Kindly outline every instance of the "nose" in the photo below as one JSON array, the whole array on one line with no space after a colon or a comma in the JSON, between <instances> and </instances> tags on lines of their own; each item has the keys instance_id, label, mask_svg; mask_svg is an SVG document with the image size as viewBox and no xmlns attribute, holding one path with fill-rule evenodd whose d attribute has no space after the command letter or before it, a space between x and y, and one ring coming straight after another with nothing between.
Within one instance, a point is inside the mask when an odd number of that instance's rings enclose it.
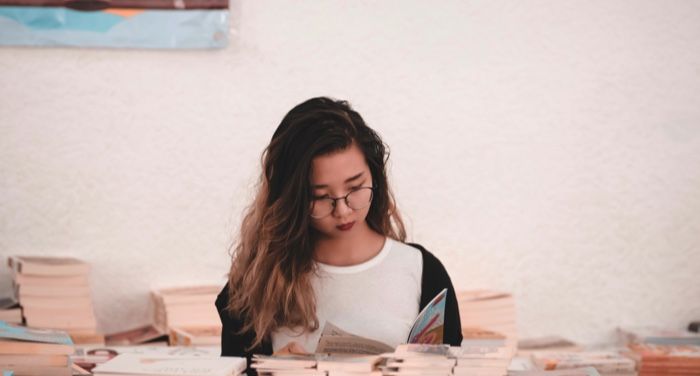
<instances>
[{"instance_id":1,"label":"nose","mask_svg":"<svg viewBox=\"0 0 700 376\"><path fill-rule=\"evenodd\" d=\"M337 200L333 211L333 215L338 218L341 218L347 215L352 212L352 209L349 207L344 199L340 199L338 200Z\"/></svg>"}]
</instances>

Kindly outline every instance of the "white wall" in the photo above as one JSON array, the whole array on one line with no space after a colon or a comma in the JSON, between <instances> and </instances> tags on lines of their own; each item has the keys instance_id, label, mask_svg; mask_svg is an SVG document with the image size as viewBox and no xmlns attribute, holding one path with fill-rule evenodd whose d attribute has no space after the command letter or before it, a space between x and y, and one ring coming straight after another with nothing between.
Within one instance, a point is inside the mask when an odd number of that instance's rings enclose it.
<instances>
[{"instance_id":1,"label":"white wall","mask_svg":"<svg viewBox=\"0 0 700 376\"><path fill-rule=\"evenodd\" d=\"M609 341L614 325L655 323L679 329L700 316L700 31L699 1L575 1L481 2L367 1L265 2L251 0L233 3L235 29L229 49L207 52L12 48L0 48L0 254L72 254L93 263L92 279L99 323L106 333L148 322L150 286L223 281L229 265L227 251L258 172L260 154L285 112L310 96L325 95L348 99L392 148L392 179L413 240L422 243L445 263L457 288L498 288L516 292L521 336L557 333L585 343ZM10 280L6 267L0 278L0 290L10 291Z\"/></svg>"}]
</instances>

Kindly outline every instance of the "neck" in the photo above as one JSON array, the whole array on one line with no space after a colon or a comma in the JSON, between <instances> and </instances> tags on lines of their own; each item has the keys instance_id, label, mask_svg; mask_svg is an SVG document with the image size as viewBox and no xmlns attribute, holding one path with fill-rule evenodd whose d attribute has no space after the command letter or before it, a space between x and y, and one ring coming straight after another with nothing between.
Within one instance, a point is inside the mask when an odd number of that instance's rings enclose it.
<instances>
[{"instance_id":1,"label":"neck","mask_svg":"<svg viewBox=\"0 0 700 376\"><path fill-rule=\"evenodd\" d=\"M384 244L385 239L383 235L377 233L370 228L365 221L353 233L346 236L335 238L330 238L326 237L317 239L314 249L314 259L319 262L330 265L337 266L349 266L359 264L368 261L380 252Z\"/></svg>"}]
</instances>

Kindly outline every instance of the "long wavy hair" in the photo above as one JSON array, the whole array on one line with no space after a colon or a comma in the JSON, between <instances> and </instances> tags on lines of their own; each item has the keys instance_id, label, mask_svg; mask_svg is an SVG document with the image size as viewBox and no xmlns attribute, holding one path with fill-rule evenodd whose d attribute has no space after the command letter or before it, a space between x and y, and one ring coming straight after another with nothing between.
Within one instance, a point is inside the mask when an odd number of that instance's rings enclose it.
<instances>
[{"instance_id":1,"label":"long wavy hair","mask_svg":"<svg viewBox=\"0 0 700 376\"><path fill-rule=\"evenodd\" d=\"M242 222L239 238L233 248L231 269L229 275L229 298L227 310L236 317L246 318L240 333L254 331L255 335L251 348L258 346L274 331L281 327L302 328L307 331L315 331L319 325L311 279L316 270L313 258L314 247L317 234L310 224L310 209L312 202L310 171L313 159L318 156L344 150L354 143L362 150L371 173L374 189L373 199L366 220L370 228L380 234L401 241L405 241L406 233L386 177L386 165L389 154L386 146L376 132L367 126L361 116L346 102L323 97L310 99L296 106L285 116L275 132L269 145L262 154L262 172L254 201L248 208Z\"/></svg>"}]
</instances>

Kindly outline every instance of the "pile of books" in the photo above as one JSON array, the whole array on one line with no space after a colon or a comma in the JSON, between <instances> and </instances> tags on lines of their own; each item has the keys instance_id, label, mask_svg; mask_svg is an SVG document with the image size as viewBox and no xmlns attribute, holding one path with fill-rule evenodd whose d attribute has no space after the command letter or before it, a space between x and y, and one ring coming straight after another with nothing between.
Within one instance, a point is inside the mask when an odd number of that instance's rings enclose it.
<instances>
[{"instance_id":1,"label":"pile of books","mask_svg":"<svg viewBox=\"0 0 700 376\"><path fill-rule=\"evenodd\" d=\"M206 286L197 286L166 288L153 290L151 295L154 303L154 326L162 332L168 334L171 345L199 346L204 345L220 345L221 329L221 323L214 303L222 286L204 285Z\"/></svg>"},{"instance_id":2,"label":"pile of books","mask_svg":"<svg viewBox=\"0 0 700 376\"><path fill-rule=\"evenodd\" d=\"M200 376L232 376L241 375L246 370L246 359L238 357L222 357L210 358L169 355L161 355L157 356L131 353L120 354L106 362L98 365L91 371L94 376L113 376L120 375L127 376L131 375L136 376L146 375L153 376L193 375Z\"/></svg>"},{"instance_id":3,"label":"pile of books","mask_svg":"<svg viewBox=\"0 0 700 376\"><path fill-rule=\"evenodd\" d=\"M381 367L382 375L422 375L426 374L443 375L451 375L457 361L451 353L449 345L419 345L415 344L409 345L406 344L398 346L392 354L385 354L386 360Z\"/></svg>"},{"instance_id":4,"label":"pile of books","mask_svg":"<svg viewBox=\"0 0 700 376\"><path fill-rule=\"evenodd\" d=\"M640 343L633 343L628 345L629 351L625 354L636 360L639 376L663 376L700 375L700 346L690 345L671 345Z\"/></svg>"},{"instance_id":5,"label":"pile of books","mask_svg":"<svg viewBox=\"0 0 700 376\"><path fill-rule=\"evenodd\" d=\"M12 256L7 259L8 263L13 272L13 281L15 288L15 293L22 308L24 322L27 326L35 328L46 328L62 330L68 332L76 343L102 343L104 339L97 329L97 324L92 301L88 276L90 271L90 265L78 259L67 257Z\"/></svg>"},{"instance_id":6,"label":"pile of books","mask_svg":"<svg viewBox=\"0 0 700 376\"><path fill-rule=\"evenodd\" d=\"M399 345L394 353L382 355L387 360L379 367L385 375L404 376L415 375L468 375L491 376L502 376L507 374L512 355L511 349L504 345L480 345L453 347L446 345L432 345L406 344Z\"/></svg>"},{"instance_id":7,"label":"pile of books","mask_svg":"<svg viewBox=\"0 0 700 376\"><path fill-rule=\"evenodd\" d=\"M637 375L635 361L616 352L610 351L600 351L550 352L547 351L543 352L532 352L531 357L533 362L537 368L548 371L553 370L565 370L586 367L593 367L603 376L633 376Z\"/></svg>"},{"instance_id":8,"label":"pile of books","mask_svg":"<svg viewBox=\"0 0 700 376\"><path fill-rule=\"evenodd\" d=\"M73 342L66 332L43 329L34 329L13 325L0 321L0 370L13 372L14 376L46 375L59 376L72 376L72 370L70 356L74 351Z\"/></svg>"},{"instance_id":9,"label":"pile of books","mask_svg":"<svg viewBox=\"0 0 700 376\"><path fill-rule=\"evenodd\" d=\"M459 307L461 324L463 328L479 328L499 333L505 335L507 339L508 345L514 349L516 347L517 339L516 309L514 297L510 293L487 290L470 290L457 292L457 298Z\"/></svg>"}]
</instances>

